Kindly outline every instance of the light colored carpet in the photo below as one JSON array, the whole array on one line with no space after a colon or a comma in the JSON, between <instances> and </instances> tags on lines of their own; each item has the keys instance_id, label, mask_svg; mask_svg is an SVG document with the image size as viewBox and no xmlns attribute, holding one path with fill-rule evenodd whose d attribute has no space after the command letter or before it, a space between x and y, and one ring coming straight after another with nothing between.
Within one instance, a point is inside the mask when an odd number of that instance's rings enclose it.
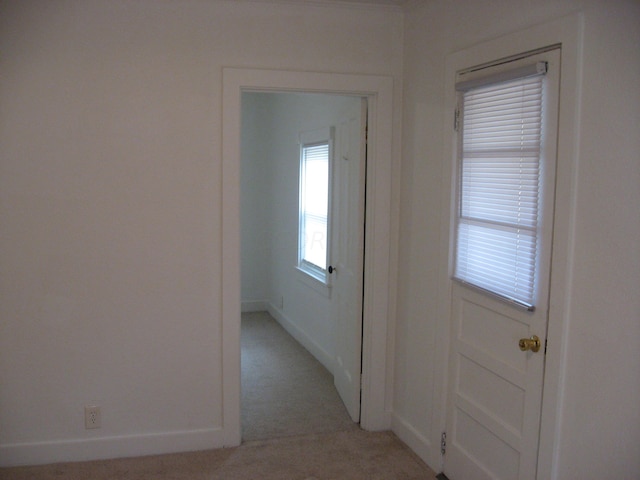
<instances>
[{"instance_id":1,"label":"light colored carpet","mask_svg":"<svg viewBox=\"0 0 640 480\"><path fill-rule=\"evenodd\" d=\"M333 376L266 312L243 313L241 338L242 348L242 439L246 441L316 433L325 433L356 429L358 425L351 420L333 384Z\"/></svg>"},{"instance_id":2,"label":"light colored carpet","mask_svg":"<svg viewBox=\"0 0 640 480\"><path fill-rule=\"evenodd\" d=\"M0 480L115 480L336 480L435 480L435 474L427 467L401 442L390 432L370 433L359 429L328 434L287 437L265 441L248 442L237 448L223 449L189 453L43 466L0 469Z\"/></svg>"}]
</instances>

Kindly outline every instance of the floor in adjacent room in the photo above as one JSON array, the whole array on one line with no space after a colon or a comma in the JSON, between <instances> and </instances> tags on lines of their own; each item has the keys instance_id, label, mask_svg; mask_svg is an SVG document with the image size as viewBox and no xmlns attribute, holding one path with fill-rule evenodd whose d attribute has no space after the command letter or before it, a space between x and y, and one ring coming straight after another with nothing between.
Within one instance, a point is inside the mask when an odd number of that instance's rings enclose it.
<instances>
[{"instance_id":1,"label":"floor in adjacent room","mask_svg":"<svg viewBox=\"0 0 640 480\"><path fill-rule=\"evenodd\" d=\"M332 374L288 333L266 312L242 314L241 346L242 384L242 441L268 439L296 435L324 433L353 430L360 428L351 419L334 386Z\"/></svg>"}]
</instances>

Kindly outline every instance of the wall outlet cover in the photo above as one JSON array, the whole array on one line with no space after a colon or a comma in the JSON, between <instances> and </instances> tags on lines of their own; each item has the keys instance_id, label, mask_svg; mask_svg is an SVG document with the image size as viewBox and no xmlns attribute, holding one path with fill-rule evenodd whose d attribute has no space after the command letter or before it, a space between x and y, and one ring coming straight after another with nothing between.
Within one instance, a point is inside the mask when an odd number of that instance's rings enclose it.
<instances>
[{"instance_id":1,"label":"wall outlet cover","mask_svg":"<svg viewBox=\"0 0 640 480\"><path fill-rule=\"evenodd\" d=\"M85 406L85 429L96 429L101 427L101 410L99 406Z\"/></svg>"}]
</instances>

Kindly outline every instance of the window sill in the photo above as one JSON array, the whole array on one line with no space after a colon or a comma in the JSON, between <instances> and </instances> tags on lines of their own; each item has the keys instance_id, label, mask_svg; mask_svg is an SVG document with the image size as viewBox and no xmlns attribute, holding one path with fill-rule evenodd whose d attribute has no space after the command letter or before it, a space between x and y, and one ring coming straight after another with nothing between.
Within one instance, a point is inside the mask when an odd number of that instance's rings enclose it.
<instances>
[{"instance_id":1,"label":"window sill","mask_svg":"<svg viewBox=\"0 0 640 480\"><path fill-rule=\"evenodd\" d=\"M323 280L315 276L309 272L303 269L298 266L295 266L296 274L297 278L299 281L327 298L331 298L331 285L327 283Z\"/></svg>"}]
</instances>

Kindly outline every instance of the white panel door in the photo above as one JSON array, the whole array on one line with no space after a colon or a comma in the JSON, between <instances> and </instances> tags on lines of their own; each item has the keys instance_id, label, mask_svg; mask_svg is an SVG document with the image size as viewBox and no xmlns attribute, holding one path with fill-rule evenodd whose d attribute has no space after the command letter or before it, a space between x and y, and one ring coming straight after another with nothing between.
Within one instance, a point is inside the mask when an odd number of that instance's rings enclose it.
<instances>
[{"instance_id":1,"label":"white panel door","mask_svg":"<svg viewBox=\"0 0 640 480\"><path fill-rule=\"evenodd\" d=\"M362 99L359 108L355 108L336 129L335 152L333 167L332 211L334 211L332 225L331 274L333 317L335 324L335 352L334 383L353 421L360 422L360 391L362 336L363 262L364 252L364 188L366 153L365 129L367 112L366 99Z\"/></svg>"},{"instance_id":2,"label":"white panel door","mask_svg":"<svg viewBox=\"0 0 640 480\"><path fill-rule=\"evenodd\" d=\"M452 480L479 479L535 479L535 474L543 376L547 308L542 308L534 312L528 312L492 299L483 294L457 284L454 285L452 317L453 329L451 384L447 432L447 446L445 458L445 473ZM519 340L529 338L535 334L542 340L539 352L519 350Z\"/></svg>"},{"instance_id":3,"label":"white panel door","mask_svg":"<svg viewBox=\"0 0 640 480\"><path fill-rule=\"evenodd\" d=\"M557 133L557 117L559 70L559 49L542 54L543 60L549 63L545 101L543 109L547 109L543 158L542 218L537 273L535 309L531 311L497 298L485 292L454 281L452 288L450 361L444 472L450 480L534 480L536 475L549 299L549 284L553 222ZM526 342L536 335L540 342L540 351L520 350L520 339Z\"/></svg>"}]
</instances>

